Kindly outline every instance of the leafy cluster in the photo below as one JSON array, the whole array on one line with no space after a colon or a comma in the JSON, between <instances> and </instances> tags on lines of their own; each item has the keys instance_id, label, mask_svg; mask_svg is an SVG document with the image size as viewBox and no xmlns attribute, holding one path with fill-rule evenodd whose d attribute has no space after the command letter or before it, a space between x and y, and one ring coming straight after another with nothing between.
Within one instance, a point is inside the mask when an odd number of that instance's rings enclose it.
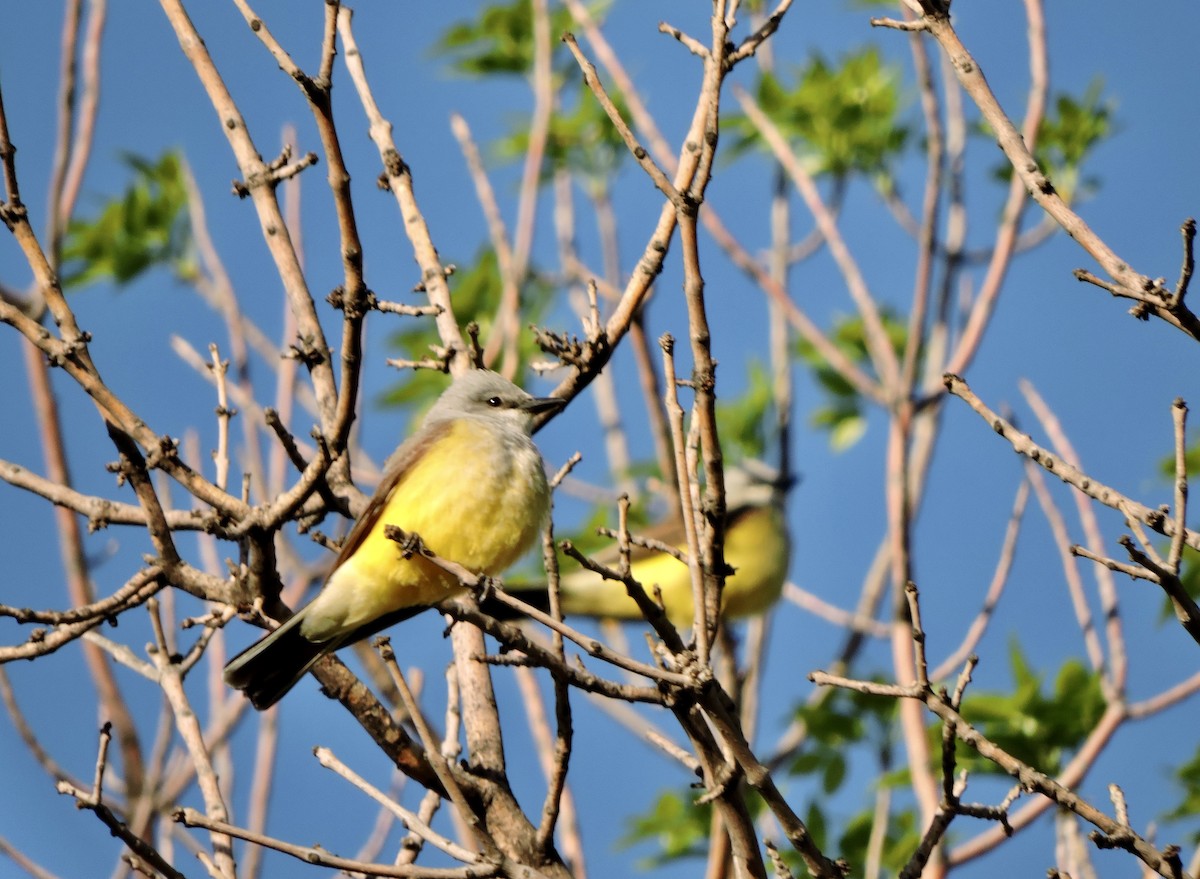
<instances>
[{"instance_id":1,"label":"leafy cluster","mask_svg":"<svg viewBox=\"0 0 1200 879\"><path fill-rule=\"evenodd\" d=\"M574 83L574 109L567 112L557 111L551 116L545 144L545 162L542 173L543 182L549 181L556 171L571 171L593 187L608 187L611 178L628 153L626 146L602 107L577 79ZM529 125L525 119L517 120L511 133L497 142L495 152L502 160L514 160L524 155L529 145ZM619 92L610 89L609 96L623 117L628 118L625 103Z\"/></svg>"},{"instance_id":2,"label":"leafy cluster","mask_svg":"<svg viewBox=\"0 0 1200 879\"><path fill-rule=\"evenodd\" d=\"M1095 726L1105 709L1100 676L1077 659L1068 659L1058 671L1051 693L1043 692L1043 676L1031 667L1019 645L1014 642L1010 648L1010 666L1014 684L1010 691L1001 693L977 692L967 695L961 713L993 742L1021 761L1052 775L1061 769L1065 758L1079 746ZM973 771L997 773L1001 771L994 763L972 754L962 754L960 764ZM931 736L940 736L940 726L931 728Z\"/></svg>"},{"instance_id":3,"label":"leafy cluster","mask_svg":"<svg viewBox=\"0 0 1200 879\"><path fill-rule=\"evenodd\" d=\"M1095 79L1080 98L1064 93L1058 93L1040 124L1034 154L1040 166L1054 184L1056 190L1067 200L1093 192L1100 184L1096 178L1083 176L1083 165L1094 149L1113 134L1115 127L1115 101L1102 97L1103 83ZM994 173L997 178L1007 182L1012 176L1012 165L1005 163L997 166ZM983 133L990 137L992 133L982 126Z\"/></svg>"},{"instance_id":4,"label":"leafy cluster","mask_svg":"<svg viewBox=\"0 0 1200 879\"><path fill-rule=\"evenodd\" d=\"M623 846L630 846L652 840L659 850L641 861L642 869L652 869L676 860L705 857L708 851L712 806L707 803L697 803L695 791L683 792L665 791L660 794L651 809L644 814L631 817L629 830L622 840Z\"/></svg>"},{"instance_id":5,"label":"leafy cluster","mask_svg":"<svg viewBox=\"0 0 1200 879\"><path fill-rule=\"evenodd\" d=\"M486 6L476 18L459 21L445 30L434 47L434 53L449 59L452 69L461 74L476 77L496 75L524 75L532 70L534 62L534 24L531 4L522 0L504 5L500 4ZM556 38L570 28L571 16L566 7L558 7L551 12L551 33Z\"/></svg>"},{"instance_id":6,"label":"leafy cluster","mask_svg":"<svg viewBox=\"0 0 1200 879\"><path fill-rule=\"evenodd\" d=\"M825 402L815 408L811 415L812 426L829 432L831 446L838 451L846 450L863 437L867 426L863 400L855 387L848 382L841 373L830 365L815 347L801 338L796 345L796 351L801 361L807 364L825 397ZM863 319L856 315L836 318L829 338L850 360L862 366L870 366ZM881 309L880 317L889 340L898 357L902 355L907 342L907 328L892 310Z\"/></svg>"},{"instance_id":7,"label":"leafy cluster","mask_svg":"<svg viewBox=\"0 0 1200 879\"><path fill-rule=\"evenodd\" d=\"M747 386L741 394L731 400L718 400L716 414L720 435L727 451L732 452L734 459L754 458L765 459L768 444L767 425L774 423L770 418L773 401L773 384L765 367L758 360L752 360L748 366Z\"/></svg>"},{"instance_id":8,"label":"leafy cluster","mask_svg":"<svg viewBox=\"0 0 1200 879\"><path fill-rule=\"evenodd\" d=\"M1163 817L1168 820L1193 819L1200 811L1200 747L1190 760L1175 770L1174 779L1183 790L1183 796L1179 803ZM1191 839L1193 844L1200 843L1200 830L1192 830Z\"/></svg>"},{"instance_id":9,"label":"leafy cluster","mask_svg":"<svg viewBox=\"0 0 1200 879\"><path fill-rule=\"evenodd\" d=\"M133 178L122 195L106 200L95 219L73 219L68 226L63 255L64 264L63 281L66 287L78 288L107 278L123 286L155 266L167 266L184 279L196 273L191 253L191 231L187 213L188 195L182 156L178 152L168 151L155 162L128 152L121 159L133 172Z\"/></svg>"},{"instance_id":10,"label":"leafy cluster","mask_svg":"<svg viewBox=\"0 0 1200 879\"><path fill-rule=\"evenodd\" d=\"M474 315L482 339L487 339L492 329L492 316L497 313L503 290L503 284L495 251L487 247L470 262L470 269L454 274L450 283L457 314ZM380 401L383 405L401 407L421 414L444 389L445 383L442 377L427 370L419 370L385 392ZM418 361L429 357L437 350L440 340L435 326L429 321L414 321L406 327L393 333L388 340L389 347L406 359ZM521 300L521 314L531 322L541 323L552 303L554 288L532 274L519 292ZM521 384L529 364L540 352L532 334L521 333L518 342L518 368L514 381Z\"/></svg>"},{"instance_id":11,"label":"leafy cluster","mask_svg":"<svg viewBox=\"0 0 1200 879\"><path fill-rule=\"evenodd\" d=\"M874 46L847 55L836 65L817 55L798 71L791 86L770 72L761 73L756 90L759 105L803 155L810 173L845 177L858 172L870 176L885 170L910 141L910 129L899 120L903 106L898 69L885 63ZM742 150L759 139L757 131L746 117L731 117L730 126L735 133L733 150Z\"/></svg>"}]
</instances>

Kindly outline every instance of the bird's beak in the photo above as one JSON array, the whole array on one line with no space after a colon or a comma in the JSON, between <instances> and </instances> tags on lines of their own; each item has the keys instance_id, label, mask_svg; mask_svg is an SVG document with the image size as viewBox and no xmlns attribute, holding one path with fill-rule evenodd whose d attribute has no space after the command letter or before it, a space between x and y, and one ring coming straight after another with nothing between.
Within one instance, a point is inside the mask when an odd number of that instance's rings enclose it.
<instances>
[{"instance_id":1,"label":"bird's beak","mask_svg":"<svg viewBox=\"0 0 1200 879\"><path fill-rule=\"evenodd\" d=\"M771 482L772 486L781 492L786 493L799 484L801 480L798 476L793 475L786 477L781 477L776 479Z\"/></svg>"},{"instance_id":2,"label":"bird's beak","mask_svg":"<svg viewBox=\"0 0 1200 879\"><path fill-rule=\"evenodd\" d=\"M533 415L545 412L551 412L556 411L565 406L567 401L565 399L552 397L534 397L521 403L521 408Z\"/></svg>"}]
</instances>

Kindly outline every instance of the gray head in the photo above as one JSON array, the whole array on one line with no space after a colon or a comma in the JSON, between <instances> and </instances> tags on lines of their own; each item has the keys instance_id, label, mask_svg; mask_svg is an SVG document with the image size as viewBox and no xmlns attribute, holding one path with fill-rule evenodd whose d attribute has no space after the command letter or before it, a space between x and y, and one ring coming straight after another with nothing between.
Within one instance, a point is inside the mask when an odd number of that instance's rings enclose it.
<instances>
[{"instance_id":1,"label":"gray head","mask_svg":"<svg viewBox=\"0 0 1200 879\"><path fill-rule=\"evenodd\" d=\"M782 503L785 494L790 485L785 483L776 469L757 459L746 459L736 465L726 465L724 473L727 511L732 512L741 509Z\"/></svg>"},{"instance_id":2,"label":"gray head","mask_svg":"<svg viewBox=\"0 0 1200 879\"><path fill-rule=\"evenodd\" d=\"M495 372L473 368L459 376L441 395L427 414L424 424L430 426L442 421L463 418L476 418L490 422L515 426L528 435L531 431L535 414L545 411L554 411L566 404L561 398L539 398L531 395Z\"/></svg>"}]
</instances>

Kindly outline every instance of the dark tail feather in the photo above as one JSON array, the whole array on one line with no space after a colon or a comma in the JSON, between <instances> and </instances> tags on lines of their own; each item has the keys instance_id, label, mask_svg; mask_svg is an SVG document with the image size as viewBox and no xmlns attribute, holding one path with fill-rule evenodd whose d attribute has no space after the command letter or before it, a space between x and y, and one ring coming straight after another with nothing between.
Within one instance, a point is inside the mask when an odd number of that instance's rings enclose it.
<instances>
[{"instance_id":1,"label":"dark tail feather","mask_svg":"<svg viewBox=\"0 0 1200 879\"><path fill-rule=\"evenodd\" d=\"M273 705L289 691L324 653L338 646L338 642L313 643L301 634L299 625L304 613L298 613L277 629L234 657L225 667L224 679L231 687L244 691L256 709L263 710Z\"/></svg>"},{"instance_id":2,"label":"dark tail feather","mask_svg":"<svg viewBox=\"0 0 1200 879\"><path fill-rule=\"evenodd\" d=\"M546 614L550 613L549 593L545 585L540 586L518 585L506 586L506 592ZM499 620L506 621L515 621L527 618L521 612L494 598L487 598L479 605L482 611Z\"/></svg>"}]
</instances>

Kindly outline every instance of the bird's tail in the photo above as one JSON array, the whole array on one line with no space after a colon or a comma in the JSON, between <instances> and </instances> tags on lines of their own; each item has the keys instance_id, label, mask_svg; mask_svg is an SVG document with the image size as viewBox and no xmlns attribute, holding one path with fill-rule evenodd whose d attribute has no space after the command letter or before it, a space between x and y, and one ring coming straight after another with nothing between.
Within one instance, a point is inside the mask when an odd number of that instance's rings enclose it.
<instances>
[{"instance_id":1,"label":"bird's tail","mask_svg":"<svg viewBox=\"0 0 1200 879\"><path fill-rule=\"evenodd\" d=\"M300 624L304 616L303 610L294 615L278 628L237 655L224 668L224 679L229 686L244 691L256 709L264 710L277 702L297 683L322 655L337 646L337 641L313 642L301 633Z\"/></svg>"},{"instance_id":2,"label":"bird's tail","mask_svg":"<svg viewBox=\"0 0 1200 879\"><path fill-rule=\"evenodd\" d=\"M545 584L525 583L506 584L505 589L509 593L544 613L550 613L550 602L548 589ZM528 618L516 609L494 598L485 597L480 603L480 610L497 619L504 621L516 621Z\"/></svg>"}]
</instances>

